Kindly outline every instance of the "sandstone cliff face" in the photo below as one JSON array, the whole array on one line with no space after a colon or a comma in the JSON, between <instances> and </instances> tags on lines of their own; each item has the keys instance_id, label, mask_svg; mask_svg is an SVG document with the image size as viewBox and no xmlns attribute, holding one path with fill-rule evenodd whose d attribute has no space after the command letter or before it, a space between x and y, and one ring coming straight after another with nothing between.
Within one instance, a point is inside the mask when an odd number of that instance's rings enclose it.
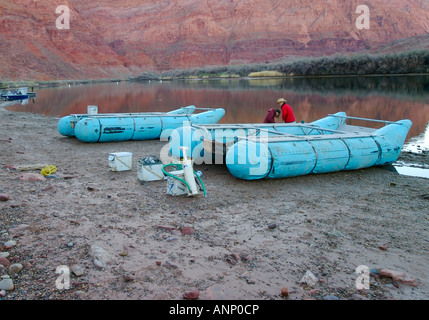
<instances>
[{"instance_id":1,"label":"sandstone cliff face","mask_svg":"<svg viewBox=\"0 0 429 320\"><path fill-rule=\"evenodd\" d=\"M35 79L40 80L55 79L108 78L126 76L150 70L154 71L210 65L219 65L277 61L289 56L314 56L374 49L393 41L429 33L429 0L375 0L371 1L343 0L170 0L125 0L121 1L103 0L0 0L0 79ZM58 30L55 23L58 16L54 11L58 5L67 5L71 10L70 30ZM362 4L370 8L370 30L356 28L356 20L360 14L355 9Z\"/></svg>"}]
</instances>

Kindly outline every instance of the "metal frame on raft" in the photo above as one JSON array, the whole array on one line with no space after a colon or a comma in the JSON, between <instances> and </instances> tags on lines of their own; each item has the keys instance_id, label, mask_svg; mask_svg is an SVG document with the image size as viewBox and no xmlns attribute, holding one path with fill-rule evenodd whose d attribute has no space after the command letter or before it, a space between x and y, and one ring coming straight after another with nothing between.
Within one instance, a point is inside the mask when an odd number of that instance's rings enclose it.
<instances>
[{"instance_id":1,"label":"metal frame on raft","mask_svg":"<svg viewBox=\"0 0 429 320\"><path fill-rule=\"evenodd\" d=\"M196 109L207 109L205 108L197 108L193 105L183 107L167 112L147 112L125 113L98 113L76 114L71 114L67 116L61 118L58 123L58 129L61 134L67 136L75 137L73 130L75 127L76 123L83 119L90 118L111 118L134 117L161 116L165 116L170 115L175 116L182 115L184 116L193 114Z\"/></svg>"},{"instance_id":2,"label":"metal frame on raft","mask_svg":"<svg viewBox=\"0 0 429 320\"><path fill-rule=\"evenodd\" d=\"M103 113L97 114L99 113L93 114L70 114L69 117L74 117L80 120L81 119L87 117L95 118L112 117L127 117L134 116L138 117L155 116L169 116L174 117L191 115L196 110L201 110L208 111L217 109L215 108L198 108L196 107L192 108L188 107L183 107L179 109L168 112L147 112L125 113ZM187 108L190 108L188 112L178 112L182 110L187 110Z\"/></svg>"},{"instance_id":3,"label":"metal frame on raft","mask_svg":"<svg viewBox=\"0 0 429 320\"><path fill-rule=\"evenodd\" d=\"M271 124L264 125L254 124L223 124L205 125L193 124L192 127L199 129L204 130L206 134L206 139L203 139L204 149L210 152L214 152L213 151L212 145L222 145L224 150L236 142L240 138L244 139L247 137L259 137L261 132L276 134L280 136L287 136L302 137L300 136L278 131L271 130L262 128L263 126L272 127L274 126ZM209 139L211 135L208 130L217 129L242 129L255 130L255 132L250 133L245 137L239 136L235 137L232 141L228 143L224 143L216 141L216 139ZM295 123L291 124L276 124L275 129L278 127L298 127L304 130L302 136L316 136L321 135L325 132L340 132L335 130L321 128L317 126L309 124L304 124ZM315 130L318 134L312 135L312 134ZM304 129L308 129L307 132Z\"/></svg>"},{"instance_id":4,"label":"metal frame on raft","mask_svg":"<svg viewBox=\"0 0 429 320\"><path fill-rule=\"evenodd\" d=\"M252 129L256 131L244 136L238 136L234 138L234 141L227 143L227 147L235 143L239 140L252 140L257 138L261 138L260 133L264 132L273 134L278 136L264 136L262 139L266 138L271 142L314 140L347 138L370 137L378 129L345 124L339 125L348 129L353 128L358 128L358 131L326 129L316 125L301 123L277 123L275 124L212 124L205 125L197 124L193 124L192 127L204 130L209 138L211 135L209 130L218 129ZM331 116L345 119L360 120L389 124L404 125L403 123L397 122L374 119L348 116L344 116L333 114L328 114ZM265 126L268 127L274 127L274 129L285 127L296 127L302 129L303 134L301 135L287 133L276 130L276 131L262 128ZM215 139L204 139L203 141L208 143L215 142ZM318 132L315 134L311 134L314 132ZM306 131L303 129L309 129Z\"/></svg>"},{"instance_id":5,"label":"metal frame on raft","mask_svg":"<svg viewBox=\"0 0 429 320\"><path fill-rule=\"evenodd\" d=\"M76 114L70 114L70 116L77 116L98 117L111 116L115 117L120 116L149 115L153 114L154 115L166 115L170 114L172 115L187 114L191 114L196 110L200 109L201 110L208 110L212 108L198 108L193 105L188 105L190 106L181 107L177 109L171 110L173 111L159 112L152 112L150 111L146 112L142 112L120 113L98 113Z\"/></svg>"},{"instance_id":6,"label":"metal frame on raft","mask_svg":"<svg viewBox=\"0 0 429 320\"><path fill-rule=\"evenodd\" d=\"M226 140L228 145L234 142L234 138L240 133L236 130L246 130L250 131L244 135L259 133L261 129L277 131L282 132L295 133L300 135L309 134L315 129L323 128L328 129L332 128L335 129L345 120L333 117L326 117L307 124L287 123L265 123L243 124L231 124L199 123L201 124L193 123L190 125L177 128L173 139L170 140L170 151L173 156L180 158L182 154L177 146L184 145L190 147L192 158L201 160L204 156L193 153L195 149L202 140L207 147L212 143L218 145L223 144ZM221 130L220 133L221 137L218 137L217 130ZM344 111L336 114L345 115ZM307 132L303 131L305 128L309 128ZM222 148L227 148L224 144Z\"/></svg>"},{"instance_id":7,"label":"metal frame on raft","mask_svg":"<svg viewBox=\"0 0 429 320\"><path fill-rule=\"evenodd\" d=\"M394 121L381 120L368 118L356 117L343 115L337 114L328 114L328 116L336 117L340 118L357 120L361 120L366 121L383 123L388 124L399 124L403 125L400 123L398 123Z\"/></svg>"}]
</instances>

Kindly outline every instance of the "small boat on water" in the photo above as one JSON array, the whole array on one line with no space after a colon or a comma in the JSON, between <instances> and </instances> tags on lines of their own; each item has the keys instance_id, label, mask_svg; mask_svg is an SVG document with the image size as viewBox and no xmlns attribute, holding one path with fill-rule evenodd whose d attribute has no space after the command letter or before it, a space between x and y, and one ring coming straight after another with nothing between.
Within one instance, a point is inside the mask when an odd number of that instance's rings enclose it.
<instances>
[{"instance_id":1,"label":"small boat on water","mask_svg":"<svg viewBox=\"0 0 429 320\"><path fill-rule=\"evenodd\" d=\"M13 91L3 91L0 95L3 100L11 101L20 100L24 100L35 97L36 96L36 92L28 92L28 88L23 87Z\"/></svg>"},{"instance_id":2,"label":"small boat on water","mask_svg":"<svg viewBox=\"0 0 429 320\"><path fill-rule=\"evenodd\" d=\"M167 112L118 113L90 114L74 114L61 118L58 123L58 129L61 135L71 137L75 137L79 140L85 142L106 142L136 140L147 140L160 138L169 134L173 130L188 123L193 124L203 124L218 123L225 113L224 108L197 108L193 105ZM199 113L194 113L195 110L204 110Z\"/></svg>"},{"instance_id":3,"label":"small boat on water","mask_svg":"<svg viewBox=\"0 0 429 320\"><path fill-rule=\"evenodd\" d=\"M206 163L225 164L232 175L238 178L248 180L282 178L311 174L333 172L344 170L353 170L374 166L391 164L397 159L412 124L410 120L401 120L395 122L353 117L349 117L343 112L339 112L308 124L303 123L283 124L243 124L221 125L195 125L180 128L173 133L170 142L170 155L177 157L181 156L178 145L186 146L190 149L195 164ZM385 123L384 127L378 129L367 127L346 124L347 119L371 121Z\"/></svg>"}]
</instances>

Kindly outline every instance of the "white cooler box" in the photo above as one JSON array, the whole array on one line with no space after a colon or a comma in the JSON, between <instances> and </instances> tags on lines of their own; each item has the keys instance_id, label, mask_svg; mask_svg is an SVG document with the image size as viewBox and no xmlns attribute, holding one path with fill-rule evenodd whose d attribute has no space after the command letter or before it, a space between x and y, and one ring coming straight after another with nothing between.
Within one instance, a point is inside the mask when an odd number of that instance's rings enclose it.
<instances>
[{"instance_id":1,"label":"white cooler box","mask_svg":"<svg viewBox=\"0 0 429 320\"><path fill-rule=\"evenodd\" d=\"M109 162L109 166L111 171L127 171L132 170L132 153L130 152L119 152L115 153L110 153L108 158Z\"/></svg>"},{"instance_id":2,"label":"white cooler box","mask_svg":"<svg viewBox=\"0 0 429 320\"><path fill-rule=\"evenodd\" d=\"M149 157L145 158L139 159L137 173L138 171L138 179L141 181L152 181L163 180L164 178L164 173L162 172L162 168L164 164L159 160L155 158Z\"/></svg>"}]
</instances>

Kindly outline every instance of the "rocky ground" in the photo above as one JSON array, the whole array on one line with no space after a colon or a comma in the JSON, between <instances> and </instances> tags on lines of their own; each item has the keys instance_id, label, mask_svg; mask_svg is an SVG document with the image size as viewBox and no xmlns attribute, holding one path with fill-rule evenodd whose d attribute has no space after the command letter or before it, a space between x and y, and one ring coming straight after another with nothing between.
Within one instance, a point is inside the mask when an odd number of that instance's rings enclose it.
<instances>
[{"instance_id":1,"label":"rocky ground","mask_svg":"<svg viewBox=\"0 0 429 320\"><path fill-rule=\"evenodd\" d=\"M222 299L247 300L358 299L362 300L413 299L429 299L428 252L429 242L428 231L429 179L401 175L386 168L376 167L361 170L274 180L242 181L232 177L225 166L201 165L195 168L203 173L202 179L207 190L207 197L169 196L166 192L166 181L140 182L137 177L137 163L140 158L159 155L160 150L167 143L158 140L87 144L60 135L57 131L57 118L26 113L10 112L0 107L0 300L95 299L125 300ZM133 152L133 170L122 172L109 171L108 153L121 151ZM40 169L30 170L32 165L55 165L58 170L49 177L40 176ZM428 163L428 154L404 155L415 162ZM357 284L369 284L369 288L357 289Z\"/></svg>"}]
</instances>

